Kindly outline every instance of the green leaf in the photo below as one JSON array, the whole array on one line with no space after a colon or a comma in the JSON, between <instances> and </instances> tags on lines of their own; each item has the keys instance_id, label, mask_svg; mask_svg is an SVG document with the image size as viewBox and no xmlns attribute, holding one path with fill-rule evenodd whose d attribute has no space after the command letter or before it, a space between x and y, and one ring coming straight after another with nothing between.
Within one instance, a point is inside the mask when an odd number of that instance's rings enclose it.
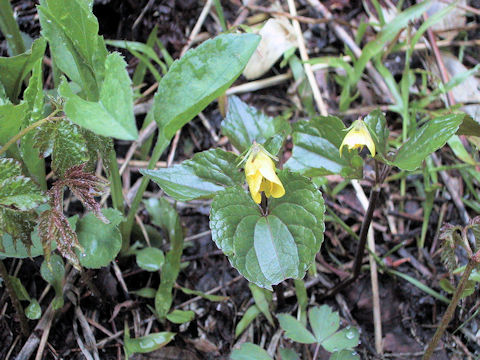
<instances>
[{"instance_id":1,"label":"green leaf","mask_svg":"<svg viewBox=\"0 0 480 360\"><path fill-rule=\"evenodd\" d=\"M167 314L167 319L171 322L177 324L182 324L191 321L195 318L195 313L192 311L173 310L171 313Z\"/></svg>"},{"instance_id":2,"label":"green leaf","mask_svg":"<svg viewBox=\"0 0 480 360\"><path fill-rule=\"evenodd\" d=\"M48 199L38 187L31 179L21 175L21 164L12 159L2 158L0 161L0 207L6 207L10 210L20 210L24 211L33 209Z\"/></svg>"},{"instance_id":3,"label":"green leaf","mask_svg":"<svg viewBox=\"0 0 480 360\"><path fill-rule=\"evenodd\" d=\"M330 360L360 360L360 358L357 352L350 350L343 350L341 351L332 353L332 354L329 359Z\"/></svg>"},{"instance_id":4,"label":"green leaf","mask_svg":"<svg viewBox=\"0 0 480 360\"><path fill-rule=\"evenodd\" d=\"M248 105L235 96L228 97L228 109L226 117L222 124L222 131L229 139L233 146L242 152L250 148L254 141L261 144L271 137L279 133L284 132L286 136L290 131L290 127L287 121L281 117L277 117L273 118L266 115L260 111Z\"/></svg>"},{"instance_id":5,"label":"green leaf","mask_svg":"<svg viewBox=\"0 0 480 360\"><path fill-rule=\"evenodd\" d=\"M277 317L279 321L281 327L285 332L285 336L294 341L305 344L311 344L316 342L315 338L305 327L301 322L297 320L292 316L288 314L278 314Z\"/></svg>"},{"instance_id":6,"label":"green leaf","mask_svg":"<svg viewBox=\"0 0 480 360\"><path fill-rule=\"evenodd\" d=\"M355 63L354 68L354 73L356 76L355 83L360 79L369 60L380 53L388 42L392 41L399 32L407 26L409 22L413 21L417 17L421 16L430 6L430 1L424 1L416 5L408 8L395 16L395 18L384 27L377 35L374 40L370 41L362 50L362 54Z\"/></svg>"},{"instance_id":7,"label":"green leaf","mask_svg":"<svg viewBox=\"0 0 480 360\"><path fill-rule=\"evenodd\" d=\"M150 288L143 288L135 291L130 291L130 293L134 294L141 297L153 299L154 297L155 299L156 289Z\"/></svg>"},{"instance_id":8,"label":"green leaf","mask_svg":"<svg viewBox=\"0 0 480 360\"><path fill-rule=\"evenodd\" d=\"M388 141L389 131L384 114L378 109L373 111L363 119L371 135L375 145L376 152L385 157L386 157L388 149Z\"/></svg>"},{"instance_id":9,"label":"green leaf","mask_svg":"<svg viewBox=\"0 0 480 360\"><path fill-rule=\"evenodd\" d=\"M448 139L455 134L463 120L465 114L452 114L436 118L429 121L401 146L393 162L393 164L403 170L414 170L419 167L424 159L430 154L445 145Z\"/></svg>"},{"instance_id":10,"label":"green leaf","mask_svg":"<svg viewBox=\"0 0 480 360\"><path fill-rule=\"evenodd\" d=\"M130 338L130 333L129 329L127 325L125 325L124 334L124 347L127 357L136 353L148 353L159 349L163 347L169 343L173 339L176 334L171 332L161 332L149 334L149 335L137 338Z\"/></svg>"},{"instance_id":11,"label":"green leaf","mask_svg":"<svg viewBox=\"0 0 480 360\"><path fill-rule=\"evenodd\" d=\"M264 315L272 326L274 326L273 318L270 312L270 305L272 301L272 293L267 290L263 289L252 283L249 283L249 287L253 297L256 305Z\"/></svg>"},{"instance_id":12,"label":"green leaf","mask_svg":"<svg viewBox=\"0 0 480 360\"><path fill-rule=\"evenodd\" d=\"M141 63L136 66L142 66L140 74L142 72L144 77L146 67L152 70L152 74L155 75L156 69L150 64L149 60L153 60L162 69L163 73L167 73L167 68L165 64L161 61L156 52L154 51L153 46L157 38L157 27L155 27L150 35L146 44L139 42L134 41L118 40L106 40L107 45L125 49L131 52L133 55L138 57ZM143 80L139 81L141 82L136 82L136 85L140 85ZM139 53L144 54L139 57ZM135 81L135 76L133 78ZM138 71L136 68L136 72Z\"/></svg>"},{"instance_id":13,"label":"green leaf","mask_svg":"<svg viewBox=\"0 0 480 360\"><path fill-rule=\"evenodd\" d=\"M63 307L63 284L62 286L65 271L63 259L59 256L55 254L50 256L49 263L45 260L42 263L40 270L41 275L43 279L53 286L55 293L55 298L57 299L54 306Z\"/></svg>"},{"instance_id":14,"label":"green leaf","mask_svg":"<svg viewBox=\"0 0 480 360\"><path fill-rule=\"evenodd\" d=\"M139 170L144 175L149 176L169 195L179 201L187 201L202 198L210 198L226 187L244 183L244 176L236 166L237 158L235 154L218 149L213 149L196 154L192 159L185 161L181 164L168 168L153 170Z\"/></svg>"},{"instance_id":15,"label":"green leaf","mask_svg":"<svg viewBox=\"0 0 480 360\"><path fill-rule=\"evenodd\" d=\"M21 104L15 105L11 103L7 103L0 106L0 145L4 145L13 137L19 132L27 115L28 107L26 103L22 102ZM20 158L16 144L12 144L7 151L7 156L15 156L16 158Z\"/></svg>"},{"instance_id":16,"label":"green leaf","mask_svg":"<svg viewBox=\"0 0 480 360\"><path fill-rule=\"evenodd\" d=\"M259 266L263 274L272 284L276 284L289 277L297 278L299 274L298 275L299 258L294 238L284 223L274 215L269 215L266 217L262 217L256 222L254 232L254 246Z\"/></svg>"},{"instance_id":17,"label":"green leaf","mask_svg":"<svg viewBox=\"0 0 480 360\"><path fill-rule=\"evenodd\" d=\"M294 145L291 158L285 164L284 168L300 173L306 176L321 176L331 174L339 174L344 177L349 178L360 178L362 175L363 162L359 156L353 152L345 152L340 156L339 149L343 139L345 127L342 121L338 117L329 116L327 117L315 117L308 121L299 121L293 125L293 143Z\"/></svg>"},{"instance_id":18,"label":"green leaf","mask_svg":"<svg viewBox=\"0 0 480 360\"><path fill-rule=\"evenodd\" d=\"M10 276L9 279L15 293L20 301L30 301L31 299L28 293L23 285L20 280L20 279L14 276Z\"/></svg>"},{"instance_id":19,"label":"green leaf","mask_svg":"<svg viewBox=\"0 0 480 360\"><path fill-rule=\"evenodd\" d=\"M203 298L210 301L215 302L224 301L228 299L230 297L225 296L213 295L207 294L201 291L188 289L189 288L180 287L180 290L184 293L188 295L195 295Z\"/></svg>"},{"instance_id":20,"label":"green leaf","mask_svg":"<svg viewBox=\"0 0 480 360\"><path fill-rule=\"evenodd\" d=\"M183 232L177 212L165 199L155 199L151 198L144 202L153 224L160 227L167 235L170 242L170 250L166 253L165 261L162 267L160 276L161 281L155 297L155 307L156 315L162 319L166 317L170 309L173 300L172 291L180 270L180 262L184 244Z\"/></svg>"},{"instance_id":21,"label":"green leaf","mask_svg":"<svg viewBox=\"0 0 480 360\"><path fill-rule=\"evenodd\" d=\"M232 353L230 357L231 360L274 360L268 354L268 353L259 346L251 343L243 343L239 349L235 349Z\"/></svg>"},{"instance_id":22,"label":"green leaf","mask_svg":"<svg viewBox=\"0 0 480 360\"><path fill-rule=\"evenodd\" d=\"M28 115L22 127L26 127L43 118L44 102L42 64L43 59L39 59L34 65L32 75L30 78L28 86L24 93L24 99L28 106ZM20 145L20 151L22 159L26 166L31 177L46 191L47 187L45 177L45 163L44 159L40 157L39 151L34 146L34 132L32 131L26 134L21 138Z\"/></svg>"},{"instance_id":23,"label":"green leaf","mask_svg":"<svg viewBox=\"0 0 480 360\"><path fill-rule=\"evenodd\" d=\"M0 83L3 84L6 93L12 102L16 103L22 86L23 81L28 75L38 60L43 58L46 46L46 42L44 38L39 38L32 43L32 48L24 53L13 57L0 57Z\"/></svg>"},{"instance_id":24,"label":"green leaf","mask_svg":"<svg viewBox=\"0 0 480 360\"><path fill-rule=\"evenodd\" d=\"M331 308L325 304L320 307L314 307L310 309L309 314L309 322L315 335L316 339L318 343L322 343L325 339L334 333L338 330L340 324L340 320L338 312L332 312Z\"/></svg>"},{"instance_id":25,"label":"green leaf","mask_svg":"<svg viewBox=\"0 0 480 360\"><path fill-rule=\"evenodd\" d=\"M279 351L280 357L281 355L281 360L300 360L300 358L298 354L292 349L288 348L280 348Z\"/></svg>"},{"instance_id":26,"label":"green leaf","mask_svg":"<svg viewBox=\"0 0 480 360\"><path fill-rule=\"evenodd\" d=\"M216 98L225 92L235 79L240 75L261 39L258 35L248 34L223 34L206 41L196 48L187 52L181 59L174 62L167 73L162 79L154 99L153 111L155 120L167 140L171 139L175 132L188 122Z\"/></svg>"},{"instance_id":27,"label":"green leaf","mask_svg":"<svg viewBox=\"0 0 480 360\"><path fill-rule=\"evenodd\" d=\"M164 263L165 258L163 253L160 249L151 247L147 247L136 252L136 261L138 266L144 270L151 272L159 271Z\"/></svg>"},{"instance_id":28,"label":"green leaf","mask_svg":"<svg viewBox=\"0 0 480 360\"><path fill-rule=\"evenodd\" d=\"M67 100L64 107L66 115L75 123L99 135L116 138L124 140L135 140L138 136L133 109L133 93L131 87L131 81L126 70L126 63L118 53L112 53L108 55L105 64L105 78L101 88L100 97L98 102L88 101L74 94L67 82L63 80L59 87L59 94Z\"/></svg>"},{"instance_id":29,"label":"green leaf","mask_svg":"<svg viewBox=\"0 0 480 360\"><path fill-rule=\"evenodd\" d=\"M82 266L89 268L97 269L107 265L114 260L121 248L122 239L120 231L117 226L123 219L120 212L114 209L105 209L101 212L111 223L106 224L97 218L93 213L89 213L79 220L76 229L78 240L84 251L83 253L78 250L75 250Z\"/></svg>"},{"instance_id":30,"label":"green leaf","mask_svg":"<svg viewBox=\"0 0 480 360\"><path fill-rule=\"evenodd\" d=\"M9 233L8 229L1 239L3 244L3 249L0 249L0 258L4 257L13 258L18 258L22 259L32 257L32 258L43 255L43 249L41 241L38 235L38 230L31 232L30 227L26 228L22 219L18 227L19 221L13 224L17 225L13 237ZM32 244L29 246L25 245L29 240ZM20 242L16 241L19 237L22 241ZM32 221L31 226L35 225ZM3 217L0 213L0 219ZM0 231L2 227L0 223ZM24 211L19 214L24 214ZM1 231L0 232L0 236L2 236Z\"/></svg>"},{"instance_id":31,"label":"green leaf","mask_svg":"<svg viewBox=\"0 0 480 360\"><path fill-rule=\"evenodd\" d=\"M359 341L359 333L357 329L348 325L346 328L336 333L330 337L323 341L321 345L323 346L326 351L332 352L339 351L345 349L350 349L358 345Z\"/></svg>"},{"instance_id":32,"label":"green leaf","mask_svg":"<svg viewBox=\"0 0 480 360\"><path fill-rule=\"evenodd\" d=\"M40 318L42 313L41 308L37 300L33 298L29 305L25 310L25 314L27 318L31 320L35 320Z\"/></svg>"},{"instance_id":33,"label":"green leaf","mask_svg":"<svg viewBox=\"0 0 480 360\"><path fill-rule=\"evenodd\" d=\"M24 257L36 256L44 252L42 250L37 254L32 248L33 244L32 239L32 232L34 228L36 217L35 211L18 211L0 207L0 256L3 252L11 256L8 257L22 257L21 255L25 255Z\"/></svg>"},{"instance_id":34,"label":"green leaf","mask_svg":"<svg viewBox=\"0 0 480 360\"><path fill-rule=\"evenodd\" d=\"M297 174L282 171L278 175L285 188L286 193L282 198L269 200L269 214L266 218L262 216L258 207L242 187L238 186L227 189L216 196L212 204L210 216L210 227L212 231L212 238L220 249L228 256L231 263L245 278L261 287L271 289L271 285L276 284L287 278L302 278L314 259L315 255L319 250L323 240L324 222L324 210L323 199L319 190L306 178Z\"/></svg>"},{"instance_id":35,"label":"green leaf","mask_svg":"<svg viewBox=\"0 0 480 360\"><path fill-rule=\"evenodd\" d=\"M103 38L98 35L98 22L85 0L71 0L67 2L60 0L40 0L40 6L37 7L42 30L42 35L48 40L51 54L56 66L73 81L81 86L88 100L94 101L98 100L100 85L104 75L104 66L107 53Z\"/></svg>"},{"instance_id":36,"label":"green leaf","mask_svg":"<svg viewBox=\"0 0 480 360\"><path fill-rule=\"evenodd\" d=\"M8 44L7 49L11 55L17 55L22 53L25 51L25 47L23 39L21 34L15 17L13 11L12 6L9 1L2 0L0 3L0 30L5 38Z\"/></svg>"},{"instance_id":37,"label":"green leaf","mask_svg":"<svg viewBox=\"0 0 480 360\"><path fill-rule=\"evenodd\" d=\"M52 168L58 176L63 176L66 170L74 166L89 161L86 142L78 126L73 124L67 120L56 121L48 122L38 130L34 137L35 145L39 150L42 157L46 157L52 154Z\"/></svg>"},{"instance_id":38,"label":"green leaf","mask_svg":"<svg viewBox=\"0 0 480 360\"><path fill-rule=\"evenodd\" d=\"M236 338L242 334L248 327L251 323L261 312L259 308L255 305L251 305L245 312L241 319L237 324L235 330L235 338Z\"/></svg>"}]
</instances>

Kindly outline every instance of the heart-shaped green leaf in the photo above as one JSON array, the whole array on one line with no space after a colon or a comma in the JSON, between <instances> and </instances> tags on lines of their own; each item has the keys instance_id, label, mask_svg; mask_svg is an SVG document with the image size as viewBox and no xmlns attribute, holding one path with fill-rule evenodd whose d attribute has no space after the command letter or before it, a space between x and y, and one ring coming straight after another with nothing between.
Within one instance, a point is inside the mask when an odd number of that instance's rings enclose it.
<instances>
[{"instance_id":1,"label":"heart-shaped green leaf","mask_svg":"<svg viewBox=\"0 0 480 360\"><path fill-rule=\"evenodd\" d=\"M122 241L120 231L117 225L123 220L120 212L114 209L105 209L101 212L111 223L106 224L97 218L93 213L89 213L79 220L77 224L76 230L79 242L85 251L82 254L79 250L75 250L82 266L89 268L97 269L101 267L106 266L114 259L120 250Z\"/></svg>"},{"instance_id":2,"label":"heart-shaped green leaf","mask_svg":"<svg viewBox=\"0 0 480 360\"><path fill-rule=\"evenodd\" d=\"M317 117L313 118L309 121L299 121L293 125L293 143L294 145L291 158L285 164L285 168L302 174L308 176L321 176L329 174L338 174L348 178L360 178L362 175L362 167L363 163L360 157L354 152L343 151L343 156L340 157L339 148L345 135L344 131L345 127L343 123L339 118L332 116L326 117Z\"/></svg>"},{"instance_id":3,"label":"heart-shaped green leaf","mask_svg":"<svg viewBox=\"0 0 480 360\"><path fill-rule=\"evenodd\" d=\"M168 141L175 133L179 129L206 107L212 101L224 93L236 78L240 75L261 39L258 35L250 34L223 34L206 41L196 48L187 52L182 58L174 62L167 73L162 79L154 99L153 111L155 120Z\"/></svg>"},{"instance_id":4,"label":"heart-shaped green leaf","mask_svg":"<svg viewBox=\"0 0 480 360\"><path fill-rule=\"evenodd\" d=\"M235 154L218 149L213 149L196 154L193 158L173 167L154 170L141 170L140 172L144 175L150 176L167 194L179 201L187 201L195 199L212 197L218 192L229 186L240 184L244 181L244 176L236 166L237 158Z\"/></svg>"},{"instance_id":5,"label":"heart-shaped green leaf","mask_svg":"<svg viewBox=\"0 0 480 360\"><path fill-rule=\"evenodd\" d=\"M269 200L269 216L263 216L258 205L252 200L242 187L238 186L227 189L216 196L213 201L210 216L210 227L212 231L212 237L218 246L228 257L233 266L250 281L261 287L271 289L271 285L277 284L287 278L302 278L305 272L312 263L315 255L319 250L323 240L324 222L324 210L323 199L319 190L306 178L300 175L282 171L278 175L285 189L285 195L281 198Z\"/></svg>"},{"instance_id":6,"label":"heart-shaped green leaf","mask_svg":"<svg viewBox=\"0 0 480 360\"><path fill-rule=\"evenodd\" d=\"M232 144L241 152L248 150L254 141L258 143L262 144L268 139L277 134L284 132L284 136L290 132L290 127L287 121L281 117L277 117L273 118L254 108L248 105L235 96L228 97L228 109L226 117L222 124L222 131L229 139Z\"/></svg>"}]
</instances>

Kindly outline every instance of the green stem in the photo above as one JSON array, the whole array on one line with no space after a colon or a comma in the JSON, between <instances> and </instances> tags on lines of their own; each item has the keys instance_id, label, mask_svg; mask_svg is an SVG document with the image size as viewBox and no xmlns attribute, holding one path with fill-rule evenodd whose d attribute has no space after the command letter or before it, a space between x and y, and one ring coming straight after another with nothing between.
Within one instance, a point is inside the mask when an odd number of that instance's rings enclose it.
<instances>
[{"instance_id":1,"label":"green stem","mask_svg":"<svg viewBox=\"0 0 480 360\"><path fill-rule=\"evenodd\" d=\"M464 290L465 290L469 277L472 271L475 267L480 261L480 252L471 257L468 262L459 284L456 289L452 299L439 325L422 358L422 360L429 360L432 356L434 352L436 347L452 318L454 314L455 310Z\"/></svg>"},{"instance_id":2,"label":"green stem","mask_svg":"<svg viewBox=\"0 0 480 360\"><path fill-rule=\"evenodd\" d=\"M0 0L0 30L5 36L10 47L13 56L21 54L25 52L25 47L24 42L22 37L17 23L14 17L10 2L9 0Z\"/></svg>"},{"instance_id":3,"label":"green stem","mask_svg":"<svg viewBox=\"0 0 480 360\"><path fill-rule=\"evenodd\" d=\"M123 214L125 210L124 207L124 201L122 188L122 184L120 176L119 171L116 155L116 153L112 145L112 148L109 153L109 159L110 177L109 175L111 186L111 192L112 200L114 208L118 210Z\"/></svg>"},{"instance_id":4,"label":"green stem","mask_svg":"<svg viewBox=\"0 0 480 360\"><path fill-rule=\"evenodd\" d=\"M7 151L10 146L16 142L26 134L36 128L40 126L49 121L63 119L63 117L55 117L56 114L62 110L55 110L54 112L47 117L36 122L30 125L22 130L9 140L0 150L0 156L5 152Z\"/></svg>"},{"instance_id":5,"label":"green stem","mask_svg":"<svg viewBox=\"0 0 480 360\"><path fill-rule=\"evenodd\" d=\"M128 213L126 221L122 225L122 253L124 253L128 250L130 242L130 237L135 217L135 215L142 200L143 194L147 187L149 180L148 176L144 176L132 202L130 209ZM163 152L169 144L169 139L166 139L161 132L159 132L155 147L154 147L147 169L153 169L156 163L160 158Z\"/></svg>"},{"instance_id":6,"label":"green stem","mask_svg":"<svg viewBox=\"0 0 480 360\"><path fill-rule=\"evenodd\" d=\"M5 287L10 298L13 306L16 312L20 322L21 332L24 337L29 337L29 330L28 321L26 317L22 306L16 294L13 286L10 281L10 277L6 268L2 260L0 260L0 276L3 280L5 284Z\"/></svg>"}]
</instances>

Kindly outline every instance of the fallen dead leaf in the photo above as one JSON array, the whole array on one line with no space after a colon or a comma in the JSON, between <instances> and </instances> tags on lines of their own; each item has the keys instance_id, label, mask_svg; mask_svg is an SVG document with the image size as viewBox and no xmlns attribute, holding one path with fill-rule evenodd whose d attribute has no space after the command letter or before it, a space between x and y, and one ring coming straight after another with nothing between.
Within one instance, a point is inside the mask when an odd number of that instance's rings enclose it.
<instances>
[{"instance_id":1,"label":"fallen dead leaf","mask_svg":"<svg viewBox=\"0 0 480 360\"><path fill-rule=\"evenodd\" d=\"M243 73L244 76L249 80L258 78L267 72L276 63L286 50L297 46L297 42L292 25L290 23L287 18L281 17L273 18L268 20L259 32L262 38L255 52L249 61Z\"/></svg>"}]
</instances>

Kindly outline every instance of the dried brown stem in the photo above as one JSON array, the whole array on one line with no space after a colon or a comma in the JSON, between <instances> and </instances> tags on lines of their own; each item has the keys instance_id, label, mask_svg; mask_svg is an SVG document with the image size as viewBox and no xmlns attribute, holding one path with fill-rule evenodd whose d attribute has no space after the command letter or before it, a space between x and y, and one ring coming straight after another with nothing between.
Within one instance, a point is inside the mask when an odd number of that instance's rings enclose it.
<instances>
[{"instance_id":1,"label":"dried brown stem","mask_svg":"<svg viewBox=\"0 0 480 360\"><path fill-rule=\"evenodd\" d=\"M480 251L479 251L469 259L467 265L459 283L456 289L452 299L433 337L426 350L422 360L429 360L432 356L434 352L436 347L452 318L454 314L456 308L464 290L465 290L470 275L472 271L480 262Z\"/></svg>"}]
</instances>

